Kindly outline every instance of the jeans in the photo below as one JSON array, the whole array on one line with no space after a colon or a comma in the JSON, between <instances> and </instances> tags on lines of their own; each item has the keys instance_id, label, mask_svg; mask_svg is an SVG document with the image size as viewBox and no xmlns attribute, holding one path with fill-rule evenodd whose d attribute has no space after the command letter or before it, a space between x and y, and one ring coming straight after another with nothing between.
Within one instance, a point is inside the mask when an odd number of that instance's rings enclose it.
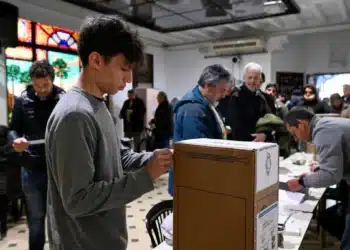
<instances>
[{"instance_id":1,"label":"jeans","mask_svg":"<svg viewBox=\"0 0 350 250\"><path fill-rule=\"evenodd\" d=\"M341 243L341 245L340 249L343 250L350 250L350 214L348 214L346 218L345 228L343 236Z\"/></svg>"},{"instance_id":2,"label":"jeans","mask_svg":"<svg viewBox=\"0 0 350 250\"><path fill-rule=\"evenodd\" d=\"M173 173L173 169L171 169L173 168L169 169L168 184L168 192L172 197L173 195L173 184L174 186L173 181L173 177L174 179Z\"/></svg>"},{"instance_id":3,"label":"jeans","mask_svg":"<svg viewBox=\"0 0 350 250\"><path fill-rule=\"evenodd\" d=\"M22 184L22 188L25 196L26 202L27 219L28 223L29 233L29 250L43 250L45 242L45 222L47 203L47 176L46 169L27 169L22 167L21 174Z\"/></svg>"}]
</instances>

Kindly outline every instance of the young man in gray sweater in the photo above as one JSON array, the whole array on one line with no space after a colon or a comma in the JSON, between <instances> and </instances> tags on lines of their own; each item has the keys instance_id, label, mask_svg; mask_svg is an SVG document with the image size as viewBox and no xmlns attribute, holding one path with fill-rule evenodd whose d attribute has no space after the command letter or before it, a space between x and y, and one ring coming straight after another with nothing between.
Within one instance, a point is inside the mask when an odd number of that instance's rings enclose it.
<instances>
[{"instance_id":1,"label":"young man in gray sweater","mask_svg":"<svg viewBox=\"0 0 350 250\"><path fill-rule=\"evenodd\" d=\"M127 244L126 209L125 205L153 189L153 181L168 170L172 165L172 153L169 149L159 150L152 153L133 153L121 146L113 120L102 98L105 93L113 95L124 88L127 82L132 82L132 71L133 65L141 61L143 54L143 47L138 37L130 32L126 26L115 17L107 16L103 16L87 20L81 30L78 50L82 66L82 71L77 84L59 101L48 122L46 133L46 155L48 170L48 221L50 250L126 250Z\"/></svg>"},{"instance_id":2,"label":"young man in gray sweater","mask_svg":"<svg viewBox=\"0 0 350 250\"><path fill-rule=\"evenodd\" d=\"M296 107L291 110L285 117L285 122L290 133L296 138L301 141L312 142L316 147L317 153L319 157L319 167L310 173L304 174L298 178L288 181L288 186L291 191L298 191L305 187L321 188L337 184L344 178L350 184L350 123L348 119L340 118L319 118L312 112L304 108ZM341 250L350 250L350 208L348 205L348 213L346 221L346 227L343 236Z\"/></svg>"}]
</instances>

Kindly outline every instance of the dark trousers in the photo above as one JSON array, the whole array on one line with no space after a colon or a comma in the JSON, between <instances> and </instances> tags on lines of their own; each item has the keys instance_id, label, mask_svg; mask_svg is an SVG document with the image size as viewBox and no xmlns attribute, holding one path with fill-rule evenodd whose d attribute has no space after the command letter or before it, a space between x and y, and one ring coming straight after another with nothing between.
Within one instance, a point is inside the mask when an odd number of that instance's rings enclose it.
<instances>
[{"instance_id":1,"label":"dark trousers","mask_svg":"<svg viewBox=\"0 0 350 250\"><path fill-rule=\"evenodd\" d=\"M0 195L0 229L1 237L5 236L7 232L7 221L8 205L9 201L7 195Z\"/></svg>"},{"instance_id":2,"label":"dark trousers","mask_svg":"<svg viewBox=\"0 0 350 250\"><path fill-rule=\"evenodd\" d=\"M345 227L344 233L343 236L341 243L341 245L340 249L343 250L350 250L350 214L348 214L346 218Z\"/></svg>"},{"instance_id":3,"label":"dark trousers","mask_svg":"<svg viewBox=\"0 0 350 250\"><path fill-rule=\"evenodd\" d=\"M47 176L46 169L36 169L34 170L30 169L22 168L21 174L22 184L22 188L25 196L26 202L27 219L28 223L29 233L29 250L43 250L45 242L45 225L47 194Z\"/></svg>"}]
</instances>

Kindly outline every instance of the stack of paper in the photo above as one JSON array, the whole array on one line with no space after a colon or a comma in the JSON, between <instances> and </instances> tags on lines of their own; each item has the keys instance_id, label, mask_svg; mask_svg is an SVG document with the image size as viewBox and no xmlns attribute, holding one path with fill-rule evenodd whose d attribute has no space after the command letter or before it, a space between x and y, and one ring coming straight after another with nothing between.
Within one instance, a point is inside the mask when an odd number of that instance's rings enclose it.
<instances>
[{"instance_id":1,"label":"stack of paper","mask_svg":"<svg viewBox=\"0 0 350 250\"><path fill-rule=\"evenodd\" d=\"M301 193L291 192L283 190L279 190L279 219L278 223L283 224L285 224L288 219L294 210L290 207L301 205L300 204L303 200L305 196L305 194Z\"/></svg>"}]
</instances>

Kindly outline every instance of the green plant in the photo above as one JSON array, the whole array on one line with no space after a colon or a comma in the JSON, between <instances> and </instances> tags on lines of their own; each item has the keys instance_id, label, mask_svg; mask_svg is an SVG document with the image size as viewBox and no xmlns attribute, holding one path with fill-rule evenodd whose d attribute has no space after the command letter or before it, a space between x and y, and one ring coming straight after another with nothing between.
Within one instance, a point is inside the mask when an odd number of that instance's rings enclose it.
<instances>
[{"instance_id":1,"label":"green plant","mask_svg":"<svg viewBox=\"0 0 350 250\"><path fill-rule=\"evenodd\" d=\"M21 72L20 75L19 79L21 83L28 85L31 83L31 79L28 71L23 71L25 72Z\"/></svg>"},{"instance_id":2,"label":"green plant","mask_svg":"<svg viewBox=\"0 0 350 250\"><path fill-rule=\"evenodd\" d=\"M60 85L62 88L62 80L68 78L68 73L69 71L67 63L62 59L61 58L57 58L52 64L53 68L54 67L56 74L56 76L60 78Z\"/></svg>"},{"instance_id":3,"label":"green plant","mask_svg":"<svg viewBox=\"0 0 350 250\"><path fill-rule=\"evenodd\" d=\"M14 65L12 64L7 66L7 72L6 72L9 79L13 82L17 80L18 80L19 77L21 72L20 67L18 65Z\"/></svg>"}]
</instances>

